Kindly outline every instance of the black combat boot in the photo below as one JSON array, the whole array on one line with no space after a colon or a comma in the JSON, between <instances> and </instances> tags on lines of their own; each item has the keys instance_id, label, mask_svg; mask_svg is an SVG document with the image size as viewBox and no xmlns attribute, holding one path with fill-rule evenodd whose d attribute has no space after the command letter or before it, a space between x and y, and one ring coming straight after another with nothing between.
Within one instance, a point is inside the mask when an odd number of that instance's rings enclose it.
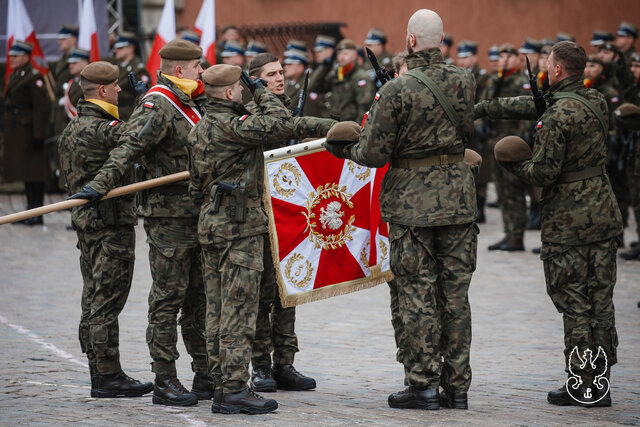
<instances>
[{"instance_id":1,"label":"black combat boot","mask_svg":"<svg viewBox=\"0 0 640 427\"><path fill-rule=\"evenodd\" d=\"M142 383L128 376L122 371L118 372L118 373L106 375L97 375L97 387L91 391L91 396L99 398L133 397L138 397L143 395L152 391L154 387L151 382L146 382Z\"/></svg>"},{"instance_id":2,"label":"black combat boot","mask_svg":"<svg viewBox=\"0 0 640 427\"><path fill-rule=\"evenodd\" d=\"M579 400L574 399L565 386L558 389L550 391L547 399L549 403L560 406L598 407L610 407L612 402L611 401L610 391L607 387L602 390L598 390L595 386L588 387L583 383L576 391L571 393Z\"/></svg>"},{"instance_id":3,"label":"black combat boot","mask_svg":"<svg viewBox=\"0 0 640 427\"><path fill-rule=\"evenodd\" d=\"M198 404L198 398L195 393L189 392L180 382L177 377L168 375L156 375L156 376L152 401L155 404L161 404L169 406L190 406Z\"/></svg>"},{"instance_id":4,"label":"black combat boot","mask_svg":"<svg viewBox=\"0 0 640 427\"><path fill-rule=\"evenodd\" d=\"M541 230L541 221L540 217L541 205L539 202L532 200L529 213L527 226L526 227L527 230Z\"/></svg>"},{"instance_id":5,"label":"black combat boot","mask_svg":"<svg viewBox=\"0 0 640 427\"><path fill-rule=\"evenodd\" d=\"M491 251L496 250L500 250L500 247L507 242L508 238L508 237L505 236L504 238L499 241L493 244L488 246L488 250Z\"/></svg>"},{"instance_id":6,"label":"black combat boot","mask_svg":"<svg viewBox=\"0 0 640 427\"><path fill-rule=\"evenodd\" d=\"M305 376L297 371L291 364L274 364L273 371L273 376L277 384L277 389L296 391L310 390L316 388L316 381L312 378Z\"/></svg>"},{"instance_id":7,"label":"black combat boot","mask_svg":"<svg viewBox=\"0 0 640 427\"><path fill-rule=\"evenodd\" d=\"M91 385L91 389L90 393L91 397L98 397L93 393L95 393L97 388L98 388L98 375L97 368L93 365L89 364L90 375Z\"/></svg>"},{"instance_id":8,"label":"black combat boot","mask_svg":"<svg viewBox=\"0 0 640 427\"><path fill-rule=\"evenodd\" d=\"M407 409L416 408L414 409L437 410L440 408L440 401L438 389L419 390L410 385L409 387L402 391L389 395L388 400L388 405L392 408Z\"/></svg>"},{"instance_id":9,"label":"black combat boot","mask_svg":"<svg viewBox=\"0 0 640 427\"><path fill-rule=\"evenodd\" d=\"M509 237L498 249L502 251L506 251L510 252L515 251L524 251L523 238L521 237Z\"/></svg>"},{"instance_id":10,"label":"black combat boot","mask_svg":"<svg viewBox=\"0 0 640 427\"><path fill-rule=\"evenodd\" d=\"M277 401L270 399L265 399L254 392L248 387L241 391L236 393L222 393L218 402L219 395L214 396L214 401L212 405L212 413L235 414L241 413L251 415L260 414L265 414L274 411L278 408Z\"/></svg>"},{"instance_id":11,"label":"black combat boot","mask_svg":"<svg viewBox=\"0 0 640 427\"><path fill-rule=\"evenodd\" d=\"M213 397L215 389L215 383L212 376L206 371L197 371L194 376L192 389L191 392L197 396L198 400L209 400Z\"/></svg>"},{"instance_id":12,"label":"black combat boot","mask_svg":"<svg viewBox=\"0 0 640 427\"><path fill-rule=\"evenodd\" d=\"M449 392L444 388L440 394L440 405L443 407L457 409L468 409L467 393L461 393Z\"/></svg>"},{"instance_id":13,"label":"black combat boot","mask_svg":"<svg viewBox=\"0 0 640 427\"><path fill-rule=\"evenodd\" d=\"M272 371L270 366L258 366L252 370L251 381L251 385L254 391L261 392L276 392L277 388L277 383L273 376Z\"/></svg>"},{"instance_id":14,"label":"black combat boot","mask_svg":"<svg viewBox=\"0 0 640 427\"><path fill-rule=\"evenodd\" d=\"M640 245L632 245L630 250L622 252L621 252L619 256L623 259L628 260L640 260Z\"/></svg>"}]
</instances>

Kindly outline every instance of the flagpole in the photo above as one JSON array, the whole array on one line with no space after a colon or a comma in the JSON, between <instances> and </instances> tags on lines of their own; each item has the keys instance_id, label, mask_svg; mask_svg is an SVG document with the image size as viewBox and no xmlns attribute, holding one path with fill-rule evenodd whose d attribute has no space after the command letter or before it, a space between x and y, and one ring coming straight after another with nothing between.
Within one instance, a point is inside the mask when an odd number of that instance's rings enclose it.
<instances>
[{"instance_id":1,"label":"flagpole","mask_svg":"<svg viewBox=\"0 0 640 427\"><path fill-rule=\"evenodd\" d=\"M301 143L291 146L284 147L277 149L271 150L264 153L264 159L269 162L278 160L283 158L290 157L297 155L301 153L306 153L323 149L326 138L322 138L311 141L305 143Z\"/></svg>"}]
</instances>

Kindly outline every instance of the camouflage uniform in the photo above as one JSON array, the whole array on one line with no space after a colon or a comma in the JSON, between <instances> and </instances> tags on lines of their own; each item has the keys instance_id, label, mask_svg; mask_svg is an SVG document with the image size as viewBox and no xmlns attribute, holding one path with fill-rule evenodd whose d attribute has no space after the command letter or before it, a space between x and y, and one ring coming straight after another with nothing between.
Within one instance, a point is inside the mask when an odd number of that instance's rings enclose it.
<instances>
[{"instance_id":1,"label":"camouflage uniform","mask_svg":"<svg viewBox=\"0 0 640 427\"><path fill-rule=\"evenodd\" d=\"M410 54L407 58L408 70L415 69L432 78L452 103L461 120L459 128L454 127L430 90L420 81L409 74L399 77L381 87L379 99L373 104L358 143L345 147L345 156L368 167L381 167L389 161L391 166L382 183L380 202L383 220L390 224L389 237L391 245L390 262L398 292L398 304L404 331L403 361L410 384L418 389L435 389L439 386L456 393L467 392L471 379L469 353L471 338L471 320L467 292L476 260L477 228L473 222L476 214L476 198L474 181L471 169L462 159L462 152L475 131L471 113L476 85L470 72L445 64L440 50L436 48ZM425 157L438 162L436 166L412 166L412 162L424 161ZM444 156L459 156L460 160L448 158Z\"/></svg>"},{"instance_id":2,"label":"camouflage uniform","mask_svg":"<svg viewBox=\"0 0 640 427\"><path fill-rule=\"evenodd\" d=\"M153 282L149 296L149 322L146 337L152 359L153 373L176 377L175 361L179 356L176 346L177 338L176 318L181 311L179 322L186 349L193 359L192 368L194 372L207 370L206 351L204 336L205 299L202 279L201 252L197 232L197 217L200 207L187 193L187 183L179 183L150 190L138 208L138 214L145 218L144 225L150 249L149 256ZM181 172L188 168L187 136L192 127L182 114L166 98L151 94L139 102L127 124L120 146L111 153L109 158L89 186L102 194L113 188L125 172L136 160L156 177ZM166 86L186 105L197 109L199 104L205 100L205 96L196 96L193 100L162 74L158 73L157 83Z\"/></svg>"},{"instance_id":3,"label":"camouflage uniform","mask_svg":"<svg viewBox=\"0 0 640 427\"><path fill-rule=\"evenodd\" d=\"M543 261L548 293L559 312L563 314L565 337L565 356L568 363L571 350L577 345L581 355L587 347L597 353L598 346L602 346L606 353L610 366L616 363L618 338L615 327L615 315L612 298L616 277L616 261L617 237L622 230L621 215L613 193L608 175L601 170L589 177L580 179L571 178L566 174L580 172L593 167L601 168L606 164L607 136L598 119L583 103L570 99L555 99L557 92L573 92L589 100L604 116L606 121L608 116L605 98L595 90L585 88L578 77L566 79L552 86L547 94L548 108L538 123L532 159L504 165L513 173L527 181L543 187L542 208L541 257ZM531 97L497 99L476 107L477 111L485 112L493 117L536 118L535 108ZM573 372L585 372L577 366L572 365Z\"/></svg>"},{"instance_id":4,"label":"camouflage uniform","mask_svg":"<svg viewBox=\"0 0 640 427\"><path fill-rule=\"evenodd\" d=\"M137 223L133 195L103 201L93 208L77 207L72 209L72 222L78 236L78 247L80 251L80 265L83 278L82 312L79 330L80 345L83 352L87 354L91 370L101 375L115 374L121 371L119 356L119 336L118 317L127 300L133 275L135 252L135 234L133 226ZM95 175L116 144L125 126L98 105L81 100L78 105L78 115L67 127L58 140L60 161L68 195L81 191L82 186ZM119 185L129 184L124 176Z\"/></svg>"},{"instance_id":5,"label":"camouflage uniform","mask_svg":"<svg viewBox=\"0 0 640 427\"><path fill-rule=\"evenodd\" d=\"M133 112L136 102L137 96L131 87L128 80L128 73L133 72L137 81L149 82L150 73L146 70L145 65L140 58L136 56L132 60L127 63L116 63L119 69L118 85L120 86L122 90L119 95L119 113L122 120L127 121Z\"/></svg>"},{"instance_id":6,"label":"camouflage uniform","mask_svg":"<svg viewBox=\"0 0 640 427\"><path fill-rule=\"evenodd\" d=\"M222 384L223 393L236 393L246 388L249 377L248 368L251 356L259 304L259 291L263 278L272 277L273 264L264 258L269 246L268 221L262 202L264 173L263 147L274 140L283 141L291 137L291 114L274 95L260 87L255 93L255 98L264 115L251 115L242 104L222 99L213 99L205 105L206 114L189 135L190 159L190 194L201 204L198 234L203 250L204 275L207 299L206 331L209 371L214 377L217 388ZM235 196L223 195L218 212L211 212L210 193L213 184L218 185L221 181L234 185L243 183L245 187L243 198L246 202L244 222L236 218L232 212L239 209Z\"/></svg>"}]
</instances>

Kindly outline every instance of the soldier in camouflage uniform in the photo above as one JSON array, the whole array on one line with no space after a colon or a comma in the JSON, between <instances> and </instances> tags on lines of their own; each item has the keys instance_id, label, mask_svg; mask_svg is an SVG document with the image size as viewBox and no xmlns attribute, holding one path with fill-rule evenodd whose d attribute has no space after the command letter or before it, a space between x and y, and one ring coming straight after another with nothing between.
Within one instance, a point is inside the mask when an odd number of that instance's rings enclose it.
<instances>
[{"instance_id":1,"label":"soldier in camouflage uniform","mask_svg":"<svg viewBox=\"0 0 640 427\"><path fill-rule=\"evenodd\" d=\"M251 379L253 390L260 392L274 392L278 389L293 390L308 390L316 387L315 379L300 374L293 366L295 353L299 351L297 337L295 333L295 307L283 308L279 297L277 284L273 269L269 268L263 274L260 286L260 296L255 336L251 359L253 369ZM274 94L284 106L296 105L286 94L282 67L277 57L267 52L256 56L249 65L249 73L251 77L260 78L267 82L267 90ZM310 117L294 117L291 122L290 134L284 139L278 137L270 140L264 146L265 150L279 148L292 141L310 137L323 137L336 122L334 120ZM263 113L260 107L253 101L245 106L249 113L259 115ZM270 245L265 248L265 264L273 265ZM287 59L303 58L299 52L289 51L289 56L285 57L285 68ZM273 353L273 370L272 367L272 351Z\"/></svg>"},{"instance_id":2,"label":"soldier in camouflage uniform","mask_svg":"<svg viewBox=\"0 0 640 427\"><path fill-rule=\"evenodd\" d=\"M122 89L119 108L122 121L127 121L131 115L136 104L137 94L130 85L128 79L128 73L133 72L137 81L148 83L150 76L143 62L136 54L137 39L135 34L122 32L118 37L114 45L114 58L119 71L118 83Z\"/></svg>"},{"instance_id":3,"label":"soldier in camouflage uniform","mask_svg":"<svg viewBox=\"0 0 640 427\"><path fill-rule=\"evenodd\" d=\"M526 200L525 196L528 185L517 177L509 173L498 164L493 162L493 181L495 185L501 210L505 237L499 241L489 246L488 250L524 251L523 238L527 223ZM498 74L486 88L483 99L524 95L529 94L529 82L520 70L521 63L518 52L512 44L505 44L500 47L500 70ZM492 149L498 140L507 135L516 135L524 138L526 122L514 120L493 120L491 126L489 144Z\"/></svg>"},{"instance_id":4,"label":"soldier in camouflage uniform","mask_svg":"<svg viewBox=\"0 0 640 427\"><path fill-rule=\"evenodd\" d=\"M189 135L190 163L190 193L201 205L198 229L203 251L204 274L207 299L207 321L206 330L210 372L215 377L216 387L212 411L218 413L268 413L278 408L276 400L266 400L255 394L247 384L249 377L249 366L258 313L261 277L273 274L274 265L265 258L269 246L268 223L262 200L264 173L263 148L275 140L283 141L291 136L291 114L274 95L263 87L259 80L250 82L249 87L262 114L250 114L242 104L241 68L226 64L211 66L202 76L209 102L204 117Z\"/></svg>"},{"instance_id":5,"label":"soldier in camouflage uniform","mask_svg":"<svg viewBox=\"0 0 640 427\"><path fill-rule=\"evenodd\" d=\"M354 42L348 39L344 39L336 46L337 56L337 68L332 68L331 63L325 63L314 71L309 83L309 91L317 93L331 92L331 109L330 113L332 118L338 118L345 121L350 120L361 122L365 113L369 108L374 95L374 85L367 72L360 68L357 63L357 48Z\"/></svg>"},{"instance_id":6,"label":"soldier in camouflage uniform","mask_svg":"<svg viewBox=\"0 0 640 427\"><path fill-rule=\"evenodd\" d=\"M150 189L138 206L138 214L144 217L144 225L149 245L149 259L153 281L149 296L149 322L146 337L152 359L152 370L156 373L153 402L157 404L188 406L196 404L199 399L210 399L213 394L213 381L208 374L204 328L206 304L202 279L201 250L197 233L197 220L199 205L188 195L186 182ZM202 70L199 64L202 49L185 40L173 40L160 50L161 64L156 84L138 104L127 124L120 142L93 180L81 191L83 198L98 199L112 189L136 160L153 177L168 175L188 169L187 135L200 116L200 109L206 98L197 79ZM175 361L179 356L177 349L177 322L181 327L181 331L187 352L193 357L192 368L195 374L191 393L183 387L177 377Z\"/></svg>"},{"instance_id":7,"label":"soldier in camouflage uniform","mask_svg":"<svg viewBox=\"0 0 640 427\"><path fill-rule=\"evenodd\" d=\"M527 181L543 187L542 226L542 253L548 294L556 307L563 315L566 367L579 375L583 383L574 391L575 380L568 381L566 386L548 393L548 401L553 404L562 405L611 406L611 401L607 386L601 389L595 376L601 372L608 381L611 366L617 362L616 349L618 343L612 299L616 276L616 251L622 226L621 215L605 170L607 145L608 112L605 98L597 91L585 88L581 79L587 57L582 47L573 42L558 42L553 48L548 61L548 74L551 87L547 96L548 108L538 121L533 154L509 163L501 162L509 171ZM487 114L496 118L511 118L532 119L536 117L535 108L531 97L499 99L481 103L474 108L477 116ZM605 351L608 365L604 367L602 355L596 360L597 369L581 368L579 360L572 352L575 347L581 356L589 348L595 358L600 346ZM569 396L569 389L582 403Z\"/></svg>"},{"instance_id":8,"label":"soldier in camouflage uniform","mask_svg":"<svg viewBox=\"0 0 640 427\"><path fill-rule=\"evenodd\" d=\"M389 396L389 406L399 408L439 409L440 404L458 408L467 408L467 393L471 380L469 357L471 337L471 319L467 293L476 260L477 239L475 186L471 168L463 160L463 153L474 132L472 112L475 92L475 81L469 71L445 64L438 46L442 36L442 21L435 12L422 8L410 18L407 30L408 55L406 59L409 72L384 85L372 106L358 142L346 145L330 142L326 148L334 155L371 167L391 166L384 178L380 195L380 204L383 220L389 224L390 262L399 294L399 309L405 333L406 351L403 362L408 375L409 388ZM443 94L440 101L426 84L432 84Z\"/></svg>"},{"instance_id":9,"label":"soldier in camouflage uniform","mask_svg":"<svg viewBox=\"0 0 640 427\"><path fill-rule=\"evenodd\" d=\"M118 317L128 298L133 274L135 253L135 237L134 226L137 222L133 196L126 196L121 198L106 200L90 208L84 206L72 208L72 224L78 235L78 247L81 251L80 264L84 284L82 295L82 314L79 329L81 349L87 355L91 377L91 397L138 397L153 390L153 383L141 383L127 376L121 369L119 357L119 334ZM77 114L58 139L60 161L68 195L81 191L82 185L94 176L117 143L124 126L118 119L118 100L117 67L105 62L99 61L84 69L80 77L80 83L86 100L79 100ZM129 181L125 175L118 185L127 185Z\"/></svg>"},{"instance_id":10,"label":"soldier in camouflage uniform","mask_svg":"<svg viewBox=\"0 0 640 427\"><path fill-rule=\"evenodd\" d=\"M370 49L376 57L379 65L387 70L392 76L394 72L392 58L393 60L393 55L386 50L387 37L383 30L375 28L370 28L364 41L364 47ZM375 83L376 89L382 86L370 61L365 55L362 68L367 71L371 80Z\"/></svg>"}]
</instances>

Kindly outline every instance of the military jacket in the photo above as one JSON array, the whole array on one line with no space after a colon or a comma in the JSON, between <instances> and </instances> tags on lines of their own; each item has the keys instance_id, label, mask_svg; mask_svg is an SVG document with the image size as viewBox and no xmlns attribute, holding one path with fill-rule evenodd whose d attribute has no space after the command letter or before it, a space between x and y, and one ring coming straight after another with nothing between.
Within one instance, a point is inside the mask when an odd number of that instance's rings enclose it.
<instances>
[{"instance_id":1,"label":"military jacket","mask_svg":"<svg viewBox=\"0 0 640 427\"><path fill-rule=\"evenodd\" d=\"M137 81L143 81L148 84L150 81L149 74L140 58L134 57L129 63L117 63L119 70L118 84L122 90L119 95L118 101L120 118L125 121L130 117L136 104L136 96L128 81L128 76L129 72L133 72Z\"/></svg>"},{"instance_id":2,"label":"military jacket","mask_svg":"<svg viewBox=\"0 0 640 427\"><path fill-rule=\"evenodd\" d=\"M288 137L291 131L291 114L274 95L265 89L261 88L256 90L255 99L263 114L251 115L242 104L222 99L211 99L205 106L206 113L202 120L195 126L189 135L190 159L190 179L189 192L200 208L198 231L200 243L204 245L261 234L268 232L268 219L262 204L264 177L264 166L263 147L274 140L282 140ZM220 206L217 212L210 212L210 192L213 184L218 184L222 181L232 185L244 184L247 203L245 222L238 222L230 214L229 206Z\"/></svg>"},{"instance_id":3,"label":"military jacket","mask_svg":"<svg viewBox=\"0 0 640 427\"><path fill-rule=\"evenodd\" d=\"M285 80L285 95L287 95L289 99L288 103L285 104L290 110L297 106L300 93L304 87L305 74L303 74L295 80ZM323 112L322 98L315 92L310 92L308 89L303 112L305 116L324 117Z\"/></svg>"},{"instance_id":4,"label":"military jacket","mask_svg":"<svg viewBox=\"0 0 640 427\"><path fill-rule=\"evenodd\" d=\"M338 117L342 121L355 121L359 123L363 120L364 114L368 111L374 96L374 84L367 73L356 64L354 64L351 70L339 80L337 68L330 69L325 67L319 67L314 77L309 84L309 91L320 93L331 92L330 103L331 107L330 112L331 117Z\"/></svg>"},{"instance_id":5,"label":"military jacket","mask_svg":"<svg viewBox=\"0 0 640 427\"><path fill-rule=\"evenodd\" d=\"M346 147L347 157L361 164L371 167L381 167L395 159L417 159L447 154L461 154L474 133L472 114L475 92L475 82L471 73L464 69L445 64L440 50L436 48L410 54L407 58L408 70L417 69L432 79L451 102L462 123L456 129L433 94L422 81L408 74L396 78L383 86L373 104L364 126L358 143ZM383 180L380 196L380 203L383 219L388 222L410 226L426 227L470 223L476 218L476 201L474 178L470 167L465 162L461 161L442 166L414 168L390 168Z\"/></svg>"},{"instance_id":6,"label":"military jacket","mask_svg":"<svg viewBox=\"0 0 640 427\"><path fill-rule=\"evenodd\" d=\"M485 88L482 99L491 99L495 97L511 97L529 95L529 82L526 76L518 71L513 72L502 79L497 73L491 79ZM496 140L508 135L524 136L529 127L529 122L514 120L497 120L492 124L490 137Z\"/></svg>"},{"instance_id":7,"label":"military jacket","mask_svg":"<svg viewBox=\"0 0 640 427\"><path fill-rule=\"evenodd\" d=\"M613 116L615 109L619 107L622 103L621 94L614 88L612 79L607 79L602 76L596 80L592 88L603 94L607 103L609 114L609 133L612 137L615 133L615 121Z\"/></svg>"},{"instance_id":8,"label":"military jacket","mask_svg":"<svg viewBox=\"0 0 640 427\"><path fill-rule=\"evenodd\" d=\"M61 86L61 91L56 94L57 98L57 102L54 108L54 135L60 135L70 121L70 119L65 108L65 103L68 102L75 108L77 105L79 100L83 98L83 93L79 83L79 78L71 78Z\"/></svg>"},{"instance_id":9,"label":"military jacket","mask_svg":"<svg viewBox=\"0 0 640 427\"><path fill-rule=\"evenodd\" d=\"M124 129L124 123L112 116L99 106L90 102L80 100L77 107L78 115L70 122L58 139L58 146L61 169L66 182L66 189L68 196L77 193L100 169L103 164L109 157L109 152L116 147L119 139ZM135 211L134 196L128 195L101 201L95 208L76 207L72 209L72 222L78 228L85 231L94 231L108 226L125 225L133 225L137 223L137 217ZM119 181L118 186L130 184L130 172Z\"/></svg>"},{"instance_id":10,"label":"military jacket","mask_svg":"<svg viewBox=\"0 0 640 427\"><path fill-rule=\"evenodd\" d=\"M51 69L55 83L56 87L55 88L56 93L60 93L62 90L62 86L69 81L72 77L69 70L68 65L68 59L69 55L68 53L64 53L59 60L53 63Z\"/></svg>"},{"instance_id":11,"label":"military jacket","mask_svg":"<svg viewBox=\"0 0 640 427\"><path fill-rule=\"evenodd\" d=\"M148 172L148 178L159 177L188 170L188 160L187 137L193 127L179 110L167 99L157 94L152 93L139 101L133 114L127 122L120 142L120 146L111 152L110 157L89 185L101 194L105 194L116 185L132 164L136 162L144 166ZM199 206L187 193L188 182L184 181L171 185L175 190L165 193L151 191L146 200L138 208L138 214L147 217L161 217L194 218L198 216ZM158 73L157 83L166 86L186 105L200 110L198 105L204 103L207 98L202 95L192 100L168 79Z\"/></svg>"},{"instance_id":12,"label":"military jacket","mask_svg":"<svg viewBox=\"0 0 640 427\"><path fill-rule=\"evenodd\" d=\"M612 190L609 178L606 174L585 179L566 183L559 182L562 175L592 167L605 165L607 158L607 138L600 122L592 111L581 102L570 99L557 99L553 96L559 92L573 92L585 98L601 111L606 120L608 116L606 100L598 91L585 88L580 78L568 78L550 87L547 97L548 108L538 121L532 159L511 164L502 164L522 179L542 187L542 228L541 237L543 242L567 245L581 245L616 237L622 230L621 214ZM532 119L536 117L535 106L531 97L497 99L477 105L474 111L476 115L488 114L491 118L506 117Z\"/></svg>"}]
</instances>

